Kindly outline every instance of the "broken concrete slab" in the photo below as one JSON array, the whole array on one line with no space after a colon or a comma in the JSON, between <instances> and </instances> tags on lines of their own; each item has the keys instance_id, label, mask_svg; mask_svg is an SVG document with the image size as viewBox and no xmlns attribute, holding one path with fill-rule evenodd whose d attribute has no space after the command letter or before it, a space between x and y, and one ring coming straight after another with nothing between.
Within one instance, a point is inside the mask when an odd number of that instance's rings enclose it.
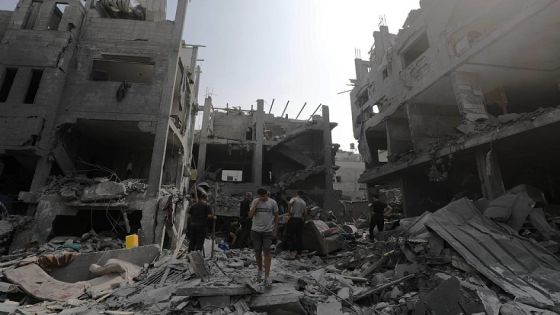
<instances>
[{"instance_id":1,"label":"broken concrete slab","mask_svg":"<svg viewBox=\"0 0 560 315\"><path fill-rule=\"evenodd\" d=\"M521 116L520 114L516 113L509 113L507 114L499 115L497 118L499 122L503 124L511 122L518 120Z\"/></svg>"},{"instance_id":2,"label":"broken concrete slab","mask_svg":"<svg viewBox=\"0 0 560 315\"><path fill-rule=\"evenodd\" d=\"M83 193L81 197L81 202L93 202L110 200L119 199L126 195L126 187L124 184L111 181L107 181L84 188Z\"/></svg>"},{"instance_id":3,"label":"broken concrete slab","mask_svg":"<svg viewBox=\"0 0 560 315\"><path fill-rule=\"evenodd\" d=\"M484 213L485 216L499 222L504 222L517 231L522 227L527 217L533 209L534 201L526 194L513 194L509 193L499 197L496 199L490 202Z\"/></svg>"},{"instance_id":4,"label":"broken concrete slab","mask_svg":"<svg viewBox=\"0 0 560 315\"><path fill-rule=\"evenodd\" d=\"M188 256L192 268L195 274L203 281L204 281L209 277L210 273L202 256L200 252L196 251L189 253Z\"/></svg>"},{"instance_id":5,"label":"broken concrete slab","mask_svg":"<svg viewBox=\"0 0 560 315\"><path fill-rule=\"evenodd\" d=\"M350 292L350 288L346 287L342 287L344 288L339 289L337 293L337 296L342 299L346 300L350 298L351 294Z\"/></svg>"},{"instance_id":6,"label":"broken concrete slab","mask_svg":"<svg viewBox=\"0 0 560 315\"><path fill-rule=\"evenodd\" d=\"M499 299L496 293L489 289L485 288L477 289L477 294L483 305L485 311L487 315L500 315L500 309L502 304Z\"/></svg>"},{"instance_id":7,"label":"broken concrete slab","mask_svg":"<svg viewBox=\"0 0 560 315\"><path fill-rule=\"evenodd\" d=\"M208 309L209 307L216 308L222 308L230 306L230 296L206 296L204 297L200 297L198 298L200 305L203 309Z\"/></svg>"},{"instance_id":8,"label":"broken concrete slab","mask_svg":"<svg viewBox=\"0 0 560 315\"><path fill-rule=\"evenodd\" d=\"M14 313L19 306L19 304L18 302L10 301L6 301L2 303L0 303L0 315L9 315Z\"/></svg>"},{"instance_id":9,"label":"broken concrete slab","mask_svg":"<svg viewBox=\"0 0 560 315\"><path fill-rule=\"evenodd\" d=\"M51 277L36 264L29 264L18 268L4 271L4 274L9 281L20 286L24 291L35 298L42 300L60 301L64 301L77 298L83 294L84 294L88 284L84 282L68 283L59 281Z\"/></svg>"},{"instance_id":10,"label":"broken concrete slab","mask_svg":"<svg viewBox=\"0 0 560 315\"><path fill-rule=\"evenodd\" d=\"M271 288L264 293L253 297L249 305L251 310L259 312L266 312L271 315L280 314L307 314L300 301L304 294L298 291L290 284L272 284Z\"/></svg>"},{"instance_id":11,"label":"broken concrete slab","mask_svg":"<svg viewBox=\"0 0 560 315\"><path fill-rule=\"evenodd\" d=\"M461 295L460 281L455 277L451 277L450 279L444 281L438 286L424 297L422 299L429 309L431 314L438 315L455 315L462 314L463 312L460 305Z\"/></svg>"},{"instance_id":12,"label":"broken concrete slab","mask_svg":"<svg viewBox=\"0 0 560 315\"><path fill-rule=\"evenodd\" d=\"M328 302L318 303L317 308L317 315L337 315L342 314L342 304L335 298L331 296L327 301Z\"/></svg>"},{"instance_id":13,"label":"broken concrete slab","mask_svg":"<svg viewBox=\"0 0 560 315\"><path fill-rule=\"evenodd\" d=\"M160 250L158 245L147 245L129 249L123 249L81 254L75 258L72 262L65 267L53 269L50 273L52 277L58 280L68 282L85 281L90 279L93 277L89 270L90 265L95 264L105 264L110 259L120 259L138 266L142 266L146 263L151 263L159 256Z\"/></svg>"},{"instance_id":14,"label":"broken concrete slab","mask_svg":"<svg viewBox=\"0 0 560 315\"><path fill-rule=\"evenodd\" d=\"M394 273L395 277L400 278L410 274L415 274L424 270L427 267L424 265L422 265L415 263L411 264L397 264L394 269Z\"/></svg>"},{"instance_id":15,"label":"broken concrete slab","mask_svg":"<svg viewBox=\"0 0 560 315\"><path fill-rule=\"evenodd\" d=\"M544 212L542 208L534 208L529 214L529 219L534 228L547 240L550 240L557 236L558 236L558 231L551 226L546 219Z\"/></svg>"}]
</instances>

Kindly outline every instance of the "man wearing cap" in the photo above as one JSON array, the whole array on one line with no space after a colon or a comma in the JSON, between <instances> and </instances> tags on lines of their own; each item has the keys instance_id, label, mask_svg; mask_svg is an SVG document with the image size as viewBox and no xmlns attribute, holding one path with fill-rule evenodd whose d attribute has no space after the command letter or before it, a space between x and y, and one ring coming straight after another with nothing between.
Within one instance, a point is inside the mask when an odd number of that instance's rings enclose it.
<instances>
[{"instance_id":1,"label":"man wearing cap","mask_svg":"<svg viewBox=\"0 0 560 315\"><path fill-rule=\"evenodd\" d=\"M264 281L267 287L271 284L270 278L271 254L270 248L272 244L272 240L276 237L278 222L278 206L275 200L274 200L268 196L268 191L260 187L257 191L257 198L252 202L250 211L249 212L249 218L252 218L251 236L253 244L258 271L257 277L260 282L262 280L263 260L264 255Z\"/></svg>"}]
</instances>

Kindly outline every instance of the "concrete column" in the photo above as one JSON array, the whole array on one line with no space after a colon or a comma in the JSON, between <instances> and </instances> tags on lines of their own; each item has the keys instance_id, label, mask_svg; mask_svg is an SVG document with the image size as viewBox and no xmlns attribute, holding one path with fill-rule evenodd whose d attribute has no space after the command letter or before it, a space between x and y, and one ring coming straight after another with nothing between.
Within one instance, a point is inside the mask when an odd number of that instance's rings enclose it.
<instances>
[{"instance_id":1,"label":"concrete column","mask_svg":"<svg viewBox=\"0 0 560 315\"><path fill-rule=\"evenodd\" d=\"M332 150L332 141L329 110L329 107L325 105L322 106L323 142L323 148L325 171L325 176L324 180L325 182L324 201L323 208L329 210L334 210L340 207L339 206L335 194L333 186L333 179L334 171L332 167L334 163L333 159Z\"/></svg>"},{"instance_id":2,"label":"concrete column","mask_svg":"<svg viewBox=\"0 0 560 315\"><path fill-rule=\"evenodd\" d=\"M205 99L203 117L199 143L198 153L197 170L198 178L204 176L207 151L208 136L210 117L210 112L212 108L212 100L210 96Z\"/></svg>"},{"instance_id":3,"label":"concrete column","mask_svg":"<svg viewBox=\"0 0 560 315\"><path fill-rule=\"evenodd\" d=\"M35 23L34 30L48 30L49 23L54 12L54 10L56 2L47 0L48 1L43 1L38 15Z\"/></svg>"},{"instance_id":4,"label":"concrete column","mask_svg":"<svg viewBox=\"0 0 560 315\"><path fill-rule=\"evenodd\" d=\"M19 66L12 85L7 98L6 103L15 104L22 104L25 98L28 89L32 74L31 68L23 67L20 67Z\"/></svg>"},{"instance_id":5,"label":"concrete column","mask_svg":"<svg viewBox=\"0 0 560 315\"><path fill-rule=\"evenodd\" d=\"M460 112L464 118L470 121L475 121L479 119L488 119L488 115L485 106L484 99L484 95L480 86L478 78L476 73L462 72L454 72L451 76L452 85Z\"/></svg>"},{"instance_id":6,"label":"concrete column","mask_svg":"<svg viewBox=\"0 0 560 315\"><path fill-rule=\"evenodd\" d=\"M255 113L255 134L256 138L255 145L253 160L253 183L258 186L262 185L263 152L264 128L264 100L260 99L257 102L257 110Z\"/></svg>"},{"instance_id":7,"label":"concrete column","mask_svg":"<svg viewBox=\"0 0 560 315\"><path fill-rule=\"evenodd\" d=\"M497 156L493 150L479 149L475 154L477 164L477 168L481 185L483 195L487 200L492 200L500 196L505 193L505 189Z\"/></svg>"},{"instance_id":8,"label":"concrete column","mask_svg":"<svg viewBox=\"0 0 560 315\"><path fill-rule=\"evenodd\" d=\"M187 0L178 0L172 39L172 43L169 48L169 56L167 66L167 75L164 80L162 95L159 108L160 107L155 136L148 182L149 186L148 190L148 194L153 197L158 196L161 183L163 167L165 156L168 133L169 133L169 118L172 107L172 101L175 84L176 73L178 69L179 52L181 45L181 40L186 14Z\"/></svg>"}]
</instances>

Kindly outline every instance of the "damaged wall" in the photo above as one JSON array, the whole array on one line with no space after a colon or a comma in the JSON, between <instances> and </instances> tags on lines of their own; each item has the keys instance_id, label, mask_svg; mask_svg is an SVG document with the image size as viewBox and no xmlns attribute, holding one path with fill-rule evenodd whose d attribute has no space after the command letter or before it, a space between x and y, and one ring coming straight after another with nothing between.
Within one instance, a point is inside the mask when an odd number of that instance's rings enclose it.
<instances>
[{"instance_id":1,"label":"damaged wall","mask_svg":"<svg viewBox=\"0 0 560 315\"><path fill-rule=\"evenodd\" d=\"M242 183L224 182L223 190L234 194L246 191L254 191L262 184L274 193L290 189L301 189L314 195L322 205L326 200L325 195L333 193L334 165L326 165L327 154L333 162L334 151L330 138L326 141L324 132L329 132L336 125L317 117L309 121L284 118L265 113L260 104L256 110L242 110L235 108L213 108L211 98L207 98L205 104L205 116L203 120L203 128L198 139L198 173L201 180L224 181L220 172L226 170L243 171ZM262 126L261 139L256 126ZM262 154L255 153L260 146ZM262 115L259 122L259 110Z\"/></svg>"},{"instance_id":2,"label":"damaged wall","mask_svg":"<svg viewBox=\"0 0 560 315\"><path fill-rule=\"evenodd\" d=\"M165 20L167 0L140 2L145 7L130 7L128 12L107 13L98 1L88 1L85 8L83 1L69 0L62 3L52 0L39 1L21 0L14 12L0 12L0 154L3 160L15 157L22 169L27 168L34 174L29 182L22 186L21 201L29 204L29 214L33 215L42 196L44 186L63 175L69 178L107 177L117 183L128 178L136 181L132 187L142 186L143 193L123 207L130 210L141 210L146 242L155 242L156 225L163 226L156 218L161 183L171 184L181 190L188 185L192 145L194 115L197 111L198 79L197 48L184 44L181 39L187 4L187 0L178 0L174 22ZM45 220L38 218L36 223L42 226L41 230L48 231L56 216L51 210L37 213L50 213ZM69 209L80 208L79 201L63 205ZM9 194L9 198L17 200L17 191L0 191ZM34 157L32 164L19 157L25 154ZM96 208L104 202L95 201L87 207ZM180 110L171 110L175 101L180 104Z\"/></svg>"},{"instance_id":3,"label":"damaged wall","mask_svg":"<svg viewBox=\"0 0 560 315\"><path fill-rule=\"evenodd\" d=\"M547 2L515 1L482 1L478 4L455 1L430 0L421 2L421 9L411 11L407 19L397 34L389 33L388 27L383 25L374 34L375 44L369 61L356 59L356 74L355 87L351 93L351 104L355 135L368 168L360 180L371 185L388 183L400 178L405 182L416 183L409 186L409 200L416 199L412 204L418 204L422 197L413 193L414 189L423 190L422 180L410 176L406 170L421 164L427 181L441 180L429 163L454 152L448 159L457 161L455 167L470 169L473 161L478 161L479 183L483 196L488 197L501 194L501 175L488 182L482 155L473 152L477 146L491 146L498 137L490 135L492 131L517 122L518 126L503 134L521 134L535 128L556 123L556 119L541 118L547 121L544 125L522 126L521 117L540 115L542 106L549 112L560 103L558 82L559 48L550 44L559 41L558 33L552 31L558 23L556 17L560 12L560 4L556 1ZM389 148L389 164L378 165L370 152L364 152L365 144L372 145L373 150L383 147ZM503 152L493 152L499 156L498 160L516 160L518 168L531 163L529 156L516 159L503 156ZM452 188L460 179L447 176L445 180ZM379 137L382 128L387 131L387 138ZM549 147L549 154L555 155L556 149ZM547 178L541 177L542 185L546 186ZM535 47L539 47L538 56L533 53ZM450 196L439 201L450 202ZM481 147L480 152L489 150Z\"/></svg>"}]
</instances>

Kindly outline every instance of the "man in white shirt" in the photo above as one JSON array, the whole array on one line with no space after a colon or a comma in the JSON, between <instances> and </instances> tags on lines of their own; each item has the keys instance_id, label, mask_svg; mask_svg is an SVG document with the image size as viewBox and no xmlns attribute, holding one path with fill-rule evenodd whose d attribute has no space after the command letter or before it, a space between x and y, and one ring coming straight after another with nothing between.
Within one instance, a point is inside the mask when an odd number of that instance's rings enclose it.
<instances>
[{"instance_id":1,"label":"man in white shirt","mask_svg":"<svg viewBox=\"0 0 560 315\"><path fill-rule=\"evenodd\" d=\"M267 190L261 188L257 190L258 197L252 202L248 217L252 219L251 236L253 243L258 271L258 279L260 282L262 275L263 255L264 253L264 277L265 285L269 286L271 283L269 278L271 262L271 253L270 248L272 244L272 239L276 237L278 222L278 206L275 200L269 198Z\"/></svg>"}]
</instances>

